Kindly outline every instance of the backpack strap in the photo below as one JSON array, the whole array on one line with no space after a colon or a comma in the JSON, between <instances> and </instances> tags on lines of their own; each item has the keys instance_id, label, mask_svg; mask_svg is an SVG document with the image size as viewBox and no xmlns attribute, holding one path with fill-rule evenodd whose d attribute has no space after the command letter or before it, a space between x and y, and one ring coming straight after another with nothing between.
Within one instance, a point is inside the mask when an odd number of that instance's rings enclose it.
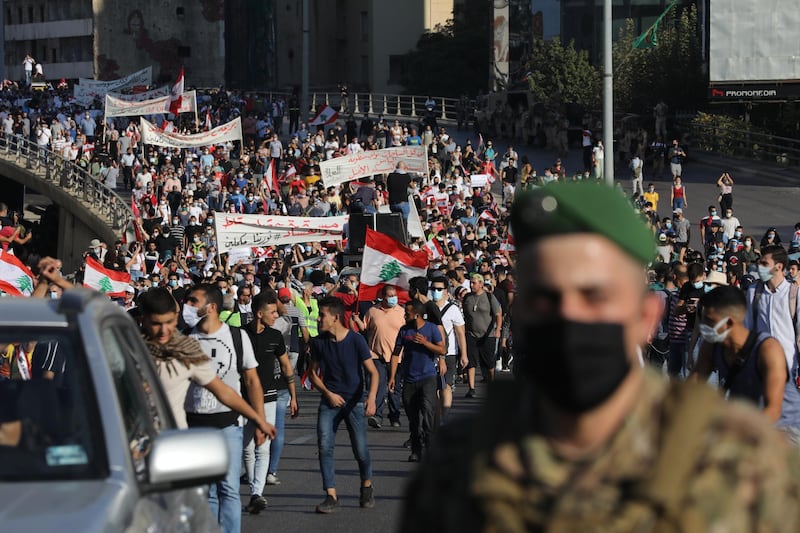
<instances>
[{"instance_id":1,"label":"backpack strap","mask_svg":"<svg viewBox=\"0 0 800 533\"><path fill-rule=\"evenodd\" d=\"M657 532L700 531L708 530L702 518L695 514L687 514L683 500L686 494L685 488L706 446L705 432L718 411L721 400L716 392L705 384L672 382L669 387L662 409L663 416L658 456L649 477L638 484L635 490L642 499L657 510L658 519L653 530Z\"/></svg>"},{"instance_id":2,"label":"backpack strap","mask_svg":"<svg viewBox=\"0 0 800 533\"><path fill-rule=\"evenodd\" d=\"M752 328L756 329L757 322L758 316L759 302L764 290L764 284L762 281L758 281L755 286L753 299L752 304Z\"/></svg>"},{"instance_id":3,"label":"backpack strap","mask_svg":"<svg viewBox=\"0 0 800 533\"><path fill-rule=\"evenodd\" d=\"M238 327L228 325L230 329L235 352L236 352L237 367L237 371L242 378L243 374L243 342L241 329Z\"/></svg>"}]
</instances>

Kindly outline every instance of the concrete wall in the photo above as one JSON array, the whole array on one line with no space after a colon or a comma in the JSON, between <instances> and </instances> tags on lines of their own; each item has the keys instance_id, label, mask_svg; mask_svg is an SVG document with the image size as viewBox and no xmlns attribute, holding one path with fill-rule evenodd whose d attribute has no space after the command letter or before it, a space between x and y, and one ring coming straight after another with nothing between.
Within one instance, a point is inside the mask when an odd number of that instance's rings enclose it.
<instances>
[{"instance_id":1,"label":"concrete wall","mask_svg":"<svg viewBox=\"0 0 800 533\"><path fill-rule=\"evenodd\" d=\"M98 79L115 79L150 65L154 66L154 84L174 81L182 65L184 66L187 86L214 86L223 83L225 74L224 47L224 0L203 0L190 2L150 1L133 2L118 0L92 0L95 22L94 26L95 72Z\"/></svg>"}]
</instances>

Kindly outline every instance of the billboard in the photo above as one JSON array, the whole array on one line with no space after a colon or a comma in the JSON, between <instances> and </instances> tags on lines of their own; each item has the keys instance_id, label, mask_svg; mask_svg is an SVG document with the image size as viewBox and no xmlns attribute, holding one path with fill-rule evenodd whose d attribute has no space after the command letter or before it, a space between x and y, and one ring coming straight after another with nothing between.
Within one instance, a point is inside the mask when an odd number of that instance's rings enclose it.
<instances>
[{"instance_id":1,"label":"billboard","mask_svg":"<svg viewBox=\"0 0 800 533\"><path fill-rule=\"evenodd\" d=\"M711 84L728 83L783 81L800 81L800 41L797 37L797 32L800 27L800 0L710 0L709 20L710 24L709 43L709 80Z\"/></svg>"}]
</instances>

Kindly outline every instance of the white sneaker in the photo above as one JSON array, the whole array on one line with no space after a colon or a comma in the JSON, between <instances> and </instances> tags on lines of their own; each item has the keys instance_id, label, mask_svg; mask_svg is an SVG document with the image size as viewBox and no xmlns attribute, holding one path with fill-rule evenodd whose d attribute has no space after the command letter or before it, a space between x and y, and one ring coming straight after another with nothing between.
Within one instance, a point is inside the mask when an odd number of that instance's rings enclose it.
<instances>
[{"instance_id":1,"label":"white sneaker","mask_svg":"<svg viewBox=\"0 0 800 533\"><path fill-rule=\"evenodd\" d=\"M269 485L277 485L281 484L280 480L278 479L277 475L271 473L267 475L266 480L266 484Z\"/></svg>"}]
</instances>

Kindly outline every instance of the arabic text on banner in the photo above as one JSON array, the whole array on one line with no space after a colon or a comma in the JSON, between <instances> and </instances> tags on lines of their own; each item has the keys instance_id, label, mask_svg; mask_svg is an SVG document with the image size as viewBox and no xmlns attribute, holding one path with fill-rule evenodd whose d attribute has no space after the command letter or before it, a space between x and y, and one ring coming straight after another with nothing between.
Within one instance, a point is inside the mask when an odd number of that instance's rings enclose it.
<instances>
[{"instance_id":1,"label":"arabic text on banner","mask_svg":"<svg viewBox=\"0 0 800 533\"><path fill-rule=\"evenodd\" d=\"M142 117L141 124L142 142L145 144L175 148L187 148L198 147L242 139L241 119L238 117L233 120L209 131L189 135L162 131L156 126Z\"/></svg>"},{"instance_id":2,"label":"arabic text on banner","mask_svg":"<svg viewBox=\"0 0 800 533\"><path fill-rule=\"evenodd\" d=\"M105 114L107 117L130 116L143 116L168 113L170 104L170 96L165 96L150 100L142 101L124 101L108 94L105 96ZM196 108L196 95L195 91L186 91L183 95L179 112L193 112Z\"/></svg>"},{"instance_id":3,"label":"arabic text on banner","mask_svg":"<svg viewBox=\"0 0 800 533\"><path fill-rule=\"evenodd\" d=\"M214 218L219 253L225 253L230 250L245 247L254 247L334 240L341 240L344 236L344 227L348 220L348 216L328 217L310 217L255 215L246 215L217 212Z\"/></svg>"},{"instance_id":4,"label":"arabic text on banner","mask_svg":"<svg viewBox=\"0 0 800 533\"><path fill-rule=\"evenodd\" d=\"M409 172L428 174L428 167L427 150L425 146L402 146L361 152L320 162L321 181L327 186L331 186L378 174L390 173L396 169L397 164L401 161L407 164Z\"/></svg>"}]
</instances>

